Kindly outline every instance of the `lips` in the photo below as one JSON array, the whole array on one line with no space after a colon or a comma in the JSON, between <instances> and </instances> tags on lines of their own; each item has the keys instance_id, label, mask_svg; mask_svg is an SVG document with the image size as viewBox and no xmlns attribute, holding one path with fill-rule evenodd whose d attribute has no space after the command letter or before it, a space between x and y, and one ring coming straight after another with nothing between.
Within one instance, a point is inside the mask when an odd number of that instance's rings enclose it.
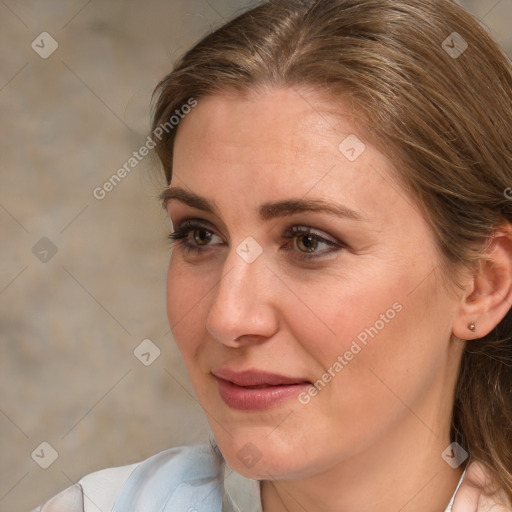
<instances>
[{"instance_id":1,"label":"lips","mask_svg":"<svg viewBox=\"0 0 512 512\"><path fill-rule=\"evenodd\" d=\"M211 371L216 378L219 395L226 405L233 409L246 411L255 410L261 410L277 406L283 402L290 399L306 389L311 383L305 379L291 377L255 370L250 370L238 372L225 368L221 368Z\"/></svg>"},{"instance_id":2,"label":"lips","mask_svg":"<svg viewBox=\"0 0 512 512\"><path fill-rule=\"evenodd\" d=\"M307 379L301 378L296 378L255 370L248 370L239 372L226 368L220 368L212 371L212 374L219 378L230 382L239 386L250 388L260 388L272 386L289 385L308 383L310 383Z\"/></svg>"}]
</instances>

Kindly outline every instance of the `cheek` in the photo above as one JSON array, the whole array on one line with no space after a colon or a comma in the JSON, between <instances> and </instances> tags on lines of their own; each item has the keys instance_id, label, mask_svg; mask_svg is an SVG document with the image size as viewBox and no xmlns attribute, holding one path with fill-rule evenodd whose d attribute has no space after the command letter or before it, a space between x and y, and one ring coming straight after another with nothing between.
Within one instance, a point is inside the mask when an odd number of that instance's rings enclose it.
<instances>
[{"instance_id":1,"label":"cheek","mask_svg":"<svg viewBox=\"0 0 512 512\"><path fill-rule=\"evenodd\" d=\"M355 403L361 404L375 402L386 397L393 398L392 393L386 388L386 384L395 390L404 390L405 395L415 393L414 386L419 387L432 379L443 353L447 331L447 323L439 320L450 313L450 304L426 283L411 293L418 281L406 273L400 274L383 274L380 280L353 279L349 276L322 289L322 293L309 294L308 303L309 308L302 306L288 317L289 327L307 355L315 382L320 378L319 393L325 393L326 402ZM381 389L376 393L376 387Z\"/></svg>"},{"instance_id":2,"label":"cheek","mask_svg":"<svg viewBox=\"0 0 512 512\"><path fill-rule=\"evenodd\" d=\"M192 272L181 263L178 255L172 255L167 275L167 313L169 324L175 341L184 359L186 364L196 351L200 342L204 338L203 334L206 316L202 318L204 306L205 291L211 288L205 281L205 277Z\"/></svg>"},{"instance_id":3,"label":"cheek","mask_svg":"<svg viewBox=\"0 0 512 512\"><path fill-rule=\"evenodd\" d=\"M402 403L415 404L431 389L446 359L449 322L440 321L451 313L449 301L426 283L411 293L413 279L397 286L398 280L381 282L381 286L370 288L361 284L359 288L347 286L336 301L331 300L331 325L336 334L321 340L318 334L316 346L309 345L308 352L313 355L322 368L317 375L318 389L328 380L315 399L318 407L324 410L325 415L332 419L334 409L338 412L335 417L343 418L343 428L365 437L364 424L368 435L376 424L388 424L405 411Z\"/></svg>"},{"instance_id":4,"label":"cheek","mask_svg":"<svg viewBox=\"0 0 512 512\"><path fill-rule=\"evenodd\" d=\"M325 281L294 288L298 296L305 299L300 302L296 302L294 310L288 305L288 327L293 333L293 337L300 342L308 354L320 363L322 368L327 369L336 361L338 356L342 356L346 353L349 360L361 359L363 352L373 340L381 339L394 327L399 324L403 313L403 292L392 275L378 280L364 276L360 271L356 280L353 273L335 277L327 276Z\"/></svg>"}]
</instances>

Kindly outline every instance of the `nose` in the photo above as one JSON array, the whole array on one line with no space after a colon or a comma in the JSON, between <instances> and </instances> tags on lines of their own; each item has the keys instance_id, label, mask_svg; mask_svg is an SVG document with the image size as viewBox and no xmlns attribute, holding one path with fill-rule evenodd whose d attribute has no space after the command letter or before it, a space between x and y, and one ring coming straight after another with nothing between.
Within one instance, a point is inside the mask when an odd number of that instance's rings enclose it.
<instances>
[{"instance_id":1,"label":"nose","mask_svg":"<svg viewBox=\"0 0 512 512\"><path fill-rule=\"evenodd\" d=\"M215 293L206 321L206 328L216 341L230 347L239 347L250 342L260 342L272 336L278 328L278 319L274 301L276 297L276 277L267 266L264 252L255 261L248 263L233 249L225 260L221 279L212 293Z\"/></svg>"}]
</instances>

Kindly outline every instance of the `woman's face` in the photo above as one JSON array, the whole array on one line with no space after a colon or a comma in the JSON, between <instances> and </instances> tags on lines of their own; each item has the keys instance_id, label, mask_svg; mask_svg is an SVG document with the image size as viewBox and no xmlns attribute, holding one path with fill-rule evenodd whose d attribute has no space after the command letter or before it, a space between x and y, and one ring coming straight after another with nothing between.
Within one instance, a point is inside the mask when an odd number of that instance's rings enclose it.
<instances>
[{"instance_id":1,"label":"woman's face","mask_svg":"<svg viewBox=\"0 0 512 512\"><path fill-rule=\"evenodd\" d=\"M180 124L176 140L171 188L178 187L191 194L187 197L168 191L168 209L175 231L188 221L195 225L184 238L190 249L178 242L171 255L167 285L168 319L194 388L224 457L232 468L251 478L296 478L318 474L346 461L364 460L367 464L393 450L401 452L438 443L447 446L453 389L462 346L451 340L452 324L458 310L458 299L444 288L438 265L440 259L431 229L409 197L393 179L393 163L365 140L347 110L337 118L323 109L319 97L305 91L278 89L245 98L231 94L205 97ZM314 209L315 204L338 211ZM192 194L202 201L190 202Z\"/></svg>"}]
</instances>

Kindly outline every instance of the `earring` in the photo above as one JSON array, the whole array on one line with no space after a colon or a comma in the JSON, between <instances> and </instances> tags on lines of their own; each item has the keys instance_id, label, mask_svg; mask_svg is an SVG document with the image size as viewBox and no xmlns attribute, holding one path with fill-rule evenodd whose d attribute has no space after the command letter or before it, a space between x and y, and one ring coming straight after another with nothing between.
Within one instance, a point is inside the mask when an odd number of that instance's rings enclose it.
<instances>
[{"instance_id":1,"label":"earring","mask_svg":"<svg viewBox=\"0 0 512 512\"><path fill-rule=\"evenodd\" d=\"M468 324L468 328L471 332L475 332L476 328L475 322L470 322L472 323Z\"/></svg>"}]
</instances>

